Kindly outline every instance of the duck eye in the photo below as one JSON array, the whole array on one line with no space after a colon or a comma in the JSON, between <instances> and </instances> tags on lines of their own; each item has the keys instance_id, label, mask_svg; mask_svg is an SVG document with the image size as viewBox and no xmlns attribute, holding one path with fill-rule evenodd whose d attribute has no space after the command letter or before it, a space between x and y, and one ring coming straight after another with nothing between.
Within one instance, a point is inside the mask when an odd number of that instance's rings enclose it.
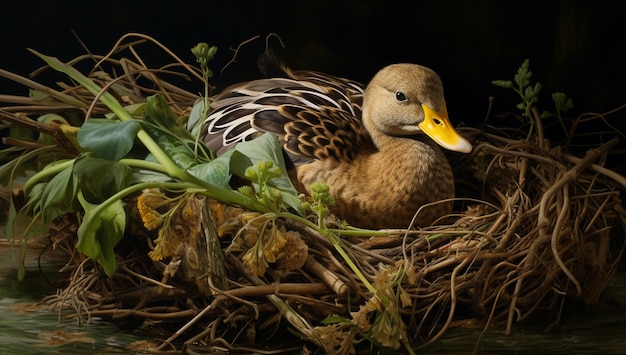
<instances>
[{"instance_id":1,"label":"duck eye","mask_svg":"<svg viewBox=\"0 0 626 355\"><path fill-rule=\"evenodd\" d=\"M403 92L396 92L395 94L396 100L402 102L407 100L407 98Z\"/></svg>"}]
</instances>

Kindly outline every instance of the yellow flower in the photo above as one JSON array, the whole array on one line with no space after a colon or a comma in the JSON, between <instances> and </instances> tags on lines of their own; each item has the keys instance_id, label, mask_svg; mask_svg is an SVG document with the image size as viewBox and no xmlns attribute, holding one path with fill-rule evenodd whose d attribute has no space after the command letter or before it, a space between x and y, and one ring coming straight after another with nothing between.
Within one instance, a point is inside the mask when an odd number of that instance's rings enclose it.
<instances>
[{"instance_id":1,"label":"yellow flower","mask_svg":"<svg viewBox=\"0 0 626 355\"><path fill-rule=\"evenodd\" d=\"M153 188L149 189L144 189L139 197L138 197L136 205L145 228L149 230L153 230L161 226L164 220L164 215L158 212L157 209L169 203L171 201L158 189Z\"/></svg>"},{"instance_id":2,"label":"yellow flower","mask_svg":"<svg viewBox=\"0 0 626 355\"><path fill-rule=\"evenodd\" d=\"M275 224L276 223L271 222L272 225L267 232L262 234L263 242L263 253L267 262L273 263L276 262L278 255L283 247L287 241L285 234L284 229L280 230Z\"/></svg>"},{"instance_id":3,"label":"yellow flower","mask_svg":"<svg viewBox=\"0 0 626 355\"><path fill-rule=\"evenodd\" d=\"M255 246L249 249L242 257L242 261L250 273L254 276L260 276L264 274L268 265L263 254L261 250Z\"/></svg>"}]
</instances>

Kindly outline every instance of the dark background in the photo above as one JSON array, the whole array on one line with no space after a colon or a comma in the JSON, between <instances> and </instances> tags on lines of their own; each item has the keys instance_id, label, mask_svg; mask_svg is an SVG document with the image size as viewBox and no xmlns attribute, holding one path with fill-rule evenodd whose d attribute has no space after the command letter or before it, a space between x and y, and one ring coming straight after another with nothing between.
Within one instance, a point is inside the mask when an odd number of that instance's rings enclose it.
<instances>
[{"instance_id":1,"label":"dark background","mask_svg":"<svg viewBox=\"0 0 626 355\"><path fill-rule=\"evenodd\" d=\"M227 1L168 2L115 0L97 1L4 1L0 6L3 19L0 23L1 42L0 68L25 75L42 63L25 50L26 46L67 61L85 52L71 31L75 32L93 53L107 53L120 36L129 32L139 32L153 36L190 63L195 61L188 50L201 40L220 47L212 67L217 71L233 57L230 48L256 35L279 34L287 46L284 53L285 61L294 69L313 69L366 82L382 66L395 62L413 62L431 67L441 75L445 85L449 112L453 122L481 122L487 110L489 96L495 96L494 112L514 111L517 100L513 92L493 86L491 80L510 79L524 59L529 58L535 79L545 85L540 104L542 110L553 110L550 94L556 91L565 92L574 99L575 107L572 114L607 111L626 103L626 18L618 2L588 1L508 1L496 0L474 1L459 0L443 1L350 1L328 0L280 2L262 1L245 2ZM220 89L230 82L252 79L258 75L254 62L264 47L264 38L242 48L238 63L216 77L213 83ZM0 79L0 92L22 92L20 88ZM626 121L625 113L611 119Z\"/></svg>"}]
</instances>

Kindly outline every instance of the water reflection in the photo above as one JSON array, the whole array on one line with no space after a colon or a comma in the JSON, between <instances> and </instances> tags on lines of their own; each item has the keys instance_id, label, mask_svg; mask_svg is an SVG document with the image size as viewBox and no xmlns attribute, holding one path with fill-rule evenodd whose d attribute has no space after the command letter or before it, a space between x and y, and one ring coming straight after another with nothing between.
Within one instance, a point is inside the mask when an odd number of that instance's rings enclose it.
<instances>
[{"instance_id":1,"label":"water reflection","mask_svg":"<svg viewBox=\"0 0 626 355\"><path fill-rule=\"evenodd\" d=\"M0 260L2 264L0 271L0 354L128 354L127 346L148 336L142 333L141 329L137 332L131 329L121 329L119 325L93 318L89 322L78 325L75 321L69 320L58 321L60 316L37 303L42 297L55 292L46 276L39 269L36 257L28 257L23 281L18 281L17 267L6 265L9 259L15 259L6 248L0 248ZM59 265L56 263L43 263L41 268L53 276Z\"/></svg>"}]
</instances>

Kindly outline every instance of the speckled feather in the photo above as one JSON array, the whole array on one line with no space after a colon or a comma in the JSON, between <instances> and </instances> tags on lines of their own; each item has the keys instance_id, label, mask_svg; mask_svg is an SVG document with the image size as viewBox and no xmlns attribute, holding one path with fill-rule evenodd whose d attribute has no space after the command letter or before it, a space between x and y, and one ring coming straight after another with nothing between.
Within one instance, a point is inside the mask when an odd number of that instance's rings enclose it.
<instances>
[{"instance_id":1,"label":"speckled feather","mask_svg":"<svg viewBox=\"0 0 626 355\"><path fill-rule=\"evenodd\" d=\"M218 95L212 98L211 112L206 121L203 139L208 146L219 154L223 153L239 142L252 139L265 132L278 133L290 161L297 165L307 163L315 159L325 159L329 158L353 160L358 146L371 145L371 140L361 121L361 108L364 86L357 82L338 78L315 72L292 72L285 68L285 73L289 78L262 79L231 86Z\"/></svg>"}]
</instances>

